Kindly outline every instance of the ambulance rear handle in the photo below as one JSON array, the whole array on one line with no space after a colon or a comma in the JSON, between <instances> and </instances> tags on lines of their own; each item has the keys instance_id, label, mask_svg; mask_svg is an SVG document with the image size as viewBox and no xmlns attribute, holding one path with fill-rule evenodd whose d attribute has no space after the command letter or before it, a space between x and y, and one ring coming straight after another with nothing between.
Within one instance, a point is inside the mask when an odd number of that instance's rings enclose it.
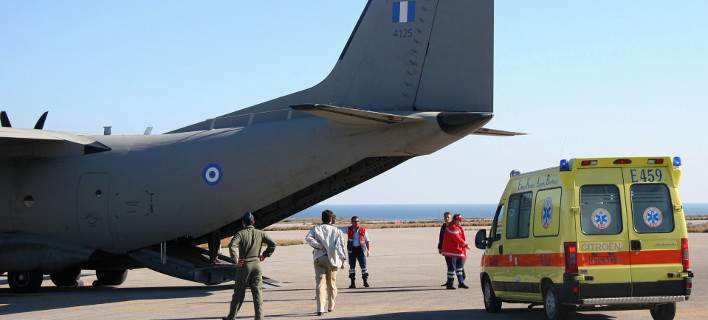
<instances>
[{"instance_id":1,"label":"ambulance rear handle","mask_svg":"<svg viewBox=\"0 0 708 320\"><path fill-rule=\"evenodd\" d=\"M634 251L638 251L642 250L641 240L631 240L631 250Z\"/></svg>"},{"instance_id":2,"label":"ambulance rear handle","mask_svg":"<svg viewBox=\"0 0 708 320\"><path fill-rule=\"evenodd\" d=\"M504 253L503 249L503 245L500 245L498 248L498 250L499 254L503 254Z\"/></svg>"}]
</instances>

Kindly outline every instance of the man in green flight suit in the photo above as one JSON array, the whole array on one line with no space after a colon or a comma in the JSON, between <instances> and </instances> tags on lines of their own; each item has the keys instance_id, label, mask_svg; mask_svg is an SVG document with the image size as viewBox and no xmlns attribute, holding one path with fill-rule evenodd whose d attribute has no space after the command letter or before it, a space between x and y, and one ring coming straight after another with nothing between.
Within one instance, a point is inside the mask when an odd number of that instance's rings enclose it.
<instances>
[{"instance_id":1,"label":"man in green flight suit","mask_svg":"<svg viewBox=\"0 0 708 320\"><path fill-rule=\"evenodd\" d=\"M229 315L222 319L229 320L233 320L240 309L245 297L245 291L248 286L251 290L254 304L255 314L255 319L259 320L263 320L262 299L262 274L260 263L270 256L274 252L276 245L274 241L264 232L254 227L255 219L251 213L247 213L242 219L244 229L237 232L231 241L229 247L231 258L237 262L237 268L235 280L234 294L231 302ZM266 250L261 254L260 251L264 242L267 246Z\"/></svg>"}]
</instances>

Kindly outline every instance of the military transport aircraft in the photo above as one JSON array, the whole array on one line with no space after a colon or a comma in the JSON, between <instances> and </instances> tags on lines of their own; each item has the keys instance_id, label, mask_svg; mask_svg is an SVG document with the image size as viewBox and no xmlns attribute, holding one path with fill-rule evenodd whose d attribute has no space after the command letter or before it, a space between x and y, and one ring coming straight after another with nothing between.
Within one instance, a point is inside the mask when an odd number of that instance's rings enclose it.
<instances>
[{"instance_id":1,"label":"military transport aircraft","mask_svg":"<svg viewBox=\"0 0 708 320\"><path fill-rule=\"evenodd\" d=\"M233 279L232 263L212 264L218 240L235 233L245 212L254 212L258 228L266 227L386 171L415 156L430 154L470 134L509 136L517 133L483 128L493 115L493 0L422 0L412 1L369 0L331 73L314 87L163 134L126 136L106 135L94 136L44 130L45 113L33 129L12 128L9 116L3 112L0 145L0 273L7 273L10 288L18 293L35 292L41 287L43 276L48 274L56 286L75 286L81 270L96 270L96 285L120 285L130 269L146 267L176 277L212 285ZM208 242L212 251L196 247Z\"/></svg>"}]
</instances>

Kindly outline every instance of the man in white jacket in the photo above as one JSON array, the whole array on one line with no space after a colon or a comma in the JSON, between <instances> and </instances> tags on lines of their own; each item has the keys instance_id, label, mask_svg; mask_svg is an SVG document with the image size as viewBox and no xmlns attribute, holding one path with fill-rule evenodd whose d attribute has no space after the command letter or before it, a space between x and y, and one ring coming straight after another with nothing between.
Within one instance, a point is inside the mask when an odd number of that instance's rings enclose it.
<instances>
[{"instance_id":1,"label":"man in white jacket","mask_svg":"<svg viewBox=\"0 0 708 320\"><path fill-rule=\"evenodd\" d=\"M317 315L320 316L325 312L324 305L326 300L327 307L327 311L332 312L334 309L337 292L336 281L336 275L338 268L344 268L344 263L347 253L345 247L344 235L342 231L333 225L335 221L335 216L333 212L329 210L322 211L322 224L314 226L308 233L305 238L306 242L314 248L313 253L314 265L316 276L316 289Z\"/></svg>"}]
</instances>

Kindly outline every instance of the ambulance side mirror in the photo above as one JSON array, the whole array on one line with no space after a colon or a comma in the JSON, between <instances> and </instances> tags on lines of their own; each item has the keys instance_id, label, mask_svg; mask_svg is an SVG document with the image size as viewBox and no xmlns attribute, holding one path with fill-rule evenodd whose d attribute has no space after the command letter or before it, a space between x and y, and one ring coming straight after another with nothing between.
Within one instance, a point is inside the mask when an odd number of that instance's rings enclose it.
<instances>
[{"instance_id":1,"label":"ambulance side mirror","mask_svg":"<svg viewBox=\"0 0 708 320\"><path fill-rule=\"evenodd\" d=\"M476 233L475 240L475 244L476 248L483 250L487 249L487 248L489 244L489 240L487 237L486 233L486 229L481 229Z\"/></svg>"}]
</instances>

